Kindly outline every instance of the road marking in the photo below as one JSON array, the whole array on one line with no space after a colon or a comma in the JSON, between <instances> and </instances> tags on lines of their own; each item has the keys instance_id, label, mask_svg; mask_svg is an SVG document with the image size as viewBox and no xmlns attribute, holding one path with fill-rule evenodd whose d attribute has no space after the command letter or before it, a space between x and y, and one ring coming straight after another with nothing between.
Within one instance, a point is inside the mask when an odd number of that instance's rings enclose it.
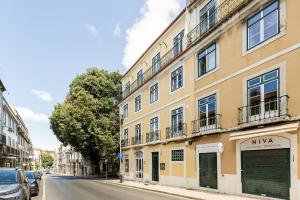
<instances>
[{"instance_id":1,"label":"road marking","mask_svg":"<svg viewBox=\"0 0 300 200\"><path fill-rule=\"evenodd\" d=\"M46 187L45 186L46 178L43 178L43 196L42 200L46 200L46 188L45 190Z\"/></svg>"}]
</instances>

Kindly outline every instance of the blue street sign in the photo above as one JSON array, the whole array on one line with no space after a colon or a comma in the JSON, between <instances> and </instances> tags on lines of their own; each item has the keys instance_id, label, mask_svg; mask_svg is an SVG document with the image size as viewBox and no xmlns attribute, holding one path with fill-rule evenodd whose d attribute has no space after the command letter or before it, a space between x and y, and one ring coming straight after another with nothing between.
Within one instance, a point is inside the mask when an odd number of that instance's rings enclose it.
<instances>
[{"instance_id":1,"label":"blue street sign","mask_svg":"<svg viewBox=\"0 0 300 200\"><path fill-rule=\"evenodd\" d=\"M119 153L118 156L119 159L121 159L125 156L121 153Z\"/></svg>"}]
</instances>

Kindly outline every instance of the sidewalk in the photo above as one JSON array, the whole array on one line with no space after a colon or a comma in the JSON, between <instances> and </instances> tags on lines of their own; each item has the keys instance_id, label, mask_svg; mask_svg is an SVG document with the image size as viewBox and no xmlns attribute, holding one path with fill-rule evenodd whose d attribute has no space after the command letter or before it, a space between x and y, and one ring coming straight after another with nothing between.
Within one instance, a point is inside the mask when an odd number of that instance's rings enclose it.
<instances>
[{"instance_id":1,"label":"sidewalk","mask_svg":"<svg viewBox=\"0 0 300 200\"><path fill-rule=\"evenodd\" d=\"M260 199L247 197L227 194L218 193L206 191L194 190L190 190L182 188L166 186L158 185L151 185L153 184L146 185L143 183L130 181L126 181L122 183L121 184L119 180L113 179L115 180L101 180L101 182L105 183L118 185L127 187L131 187L141 189L158 192L168 194L176 195L178 196L200 200L262 200Z\"/></svg>"}]
</instances>

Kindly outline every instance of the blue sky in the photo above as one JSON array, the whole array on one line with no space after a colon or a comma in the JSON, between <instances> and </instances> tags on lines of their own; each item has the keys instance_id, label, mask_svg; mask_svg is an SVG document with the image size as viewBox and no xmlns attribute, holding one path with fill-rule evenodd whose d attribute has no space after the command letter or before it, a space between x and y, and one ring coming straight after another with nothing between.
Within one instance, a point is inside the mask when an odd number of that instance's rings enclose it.
<instances>
[{"instance_id":1,"label":"blue sky","mask_svg":"<svg viewBox=\"0 0 300 200\"><path fill-rule=\"evenodd\" d=\"M141 53L179 12L184 5L184 0L112 0L108 1L90 0L47 0L43 1L37 0L10 0L0 2L0 77L9 92L6 96L11 104L15 106L27 125L34 146L46 149L56 149L59 143L49 128L49 123L47 119L56 103L63 101L68 89L69 84L76 75L83 72L89 67L97 67L111 71L118 70L123 73L137 58ZM152 25L157 17L163 20Z\"/></svg>"}]
</instances>

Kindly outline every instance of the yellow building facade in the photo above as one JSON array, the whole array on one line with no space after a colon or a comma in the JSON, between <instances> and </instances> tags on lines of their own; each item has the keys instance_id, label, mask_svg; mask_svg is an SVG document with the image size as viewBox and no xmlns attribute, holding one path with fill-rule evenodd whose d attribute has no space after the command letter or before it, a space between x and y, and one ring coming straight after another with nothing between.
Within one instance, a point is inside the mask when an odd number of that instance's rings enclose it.
<instances>
[{"instance_id":1,"label":"yellow building facade","mask_svg":"<svg viewBox=\"0 0 300 200\"><path fill-rule=\"evenodd\" d=\"M121 124L120 135L123 158L121 164L122 173L127 180L139 181L233 194L265 198L292 199L300 199L300 137L299 125L300 115L300 81L298 77L300 73L300 31L297 15L300 9L300 0L195 0L187 2L187 6L137 61L124 75L122 79L123 90L120 104Z\"/></svg>"}]
</instances>

